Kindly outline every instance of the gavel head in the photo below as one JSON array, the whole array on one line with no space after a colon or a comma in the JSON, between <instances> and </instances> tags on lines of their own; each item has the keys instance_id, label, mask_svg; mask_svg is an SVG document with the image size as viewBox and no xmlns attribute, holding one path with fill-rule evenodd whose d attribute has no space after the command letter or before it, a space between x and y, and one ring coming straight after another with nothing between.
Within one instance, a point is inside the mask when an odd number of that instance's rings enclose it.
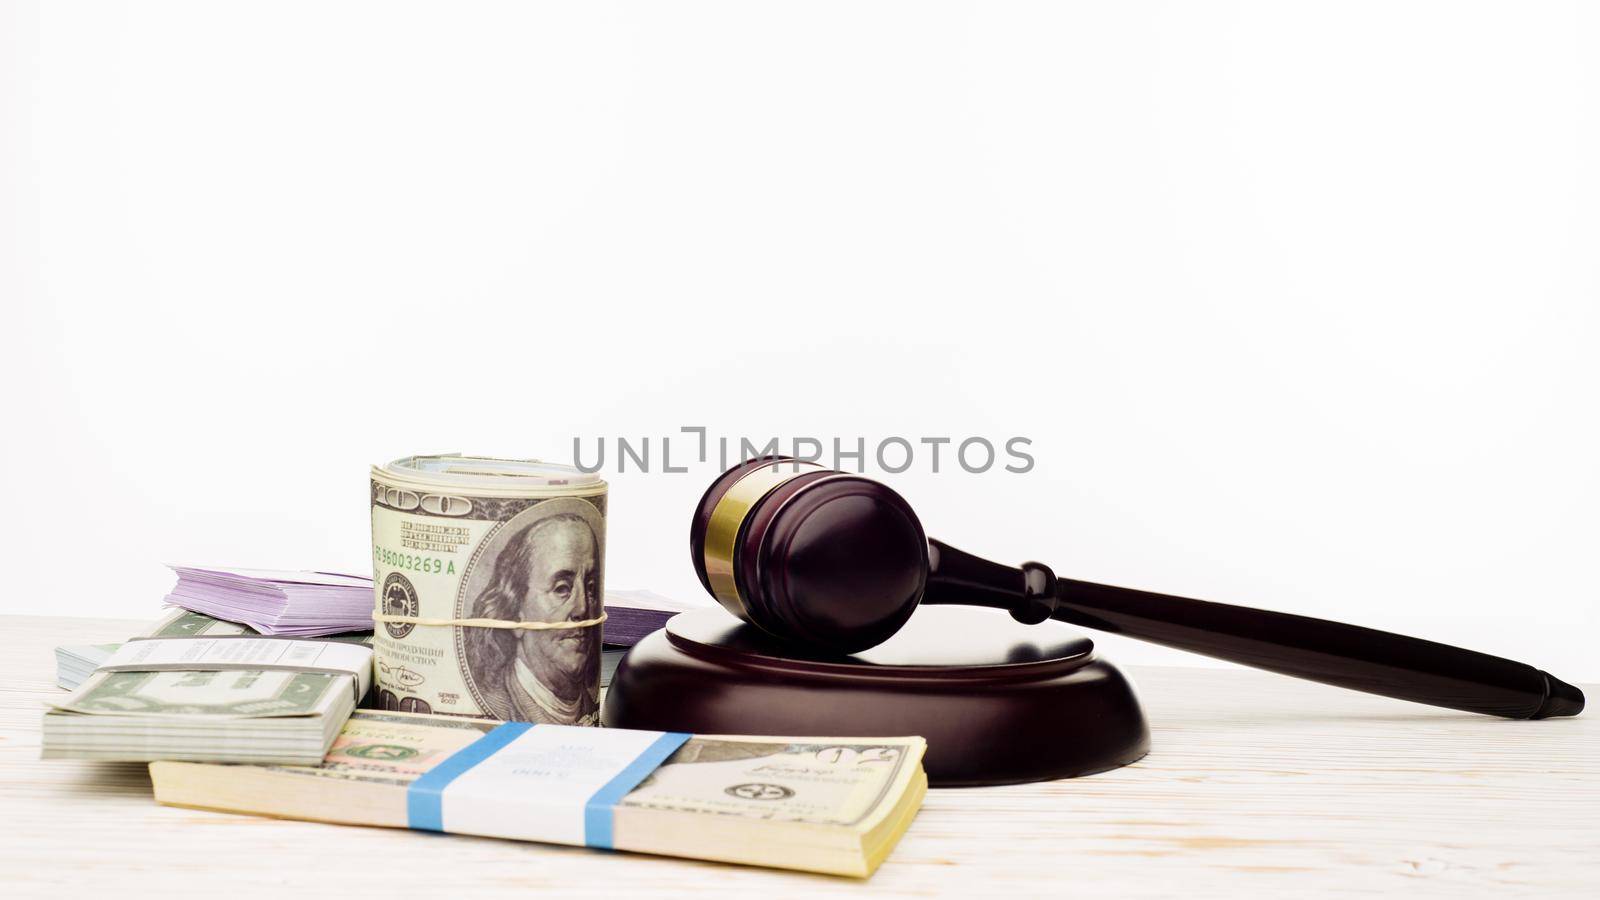
<instances>
[{"instance_id":1,"label":"gavel head","mask_svg":"<svg viewBox=\"0 0 1600 900\"><path fill-rule=\"evenodd\" d=\"M691 523L691 550L695 569L707 591L728 611L780 639L846 654L882 643L902 626L921 600L928 576L928 541L916 516L898 493L875 481L784 456L747 461L724 472L704 494Z\"/></svg>"}]
</instances>

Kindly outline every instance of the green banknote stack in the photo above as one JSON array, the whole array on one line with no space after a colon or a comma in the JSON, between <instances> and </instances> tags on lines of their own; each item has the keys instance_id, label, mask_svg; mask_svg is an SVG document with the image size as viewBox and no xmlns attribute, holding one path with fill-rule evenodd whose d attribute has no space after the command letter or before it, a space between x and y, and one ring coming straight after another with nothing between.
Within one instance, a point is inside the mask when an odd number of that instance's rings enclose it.
<instances>
[{"instance_id":1,"label":"green banknote stack","mask_svg":"<svg viewBox=\"0 0 1600 900\"><path fill-rule=\"evenodd\" d=\"M141 670L138 661L122 664L123 671L94 671L68 696L52 704L43 721L43 757L123 761L170 759L314 765L322 759L370 681L370 651L358 639L296 640L260 637L246 627L177 609L120 649L149 651L150 666ZM330 667L324 655L359 659L365 653L367 671L354 673ZM104 645L82 660L97 666L117 663L116 648ZM338 654L320 652L335 643L345 645Z\"/></svg>"}]
</instances>

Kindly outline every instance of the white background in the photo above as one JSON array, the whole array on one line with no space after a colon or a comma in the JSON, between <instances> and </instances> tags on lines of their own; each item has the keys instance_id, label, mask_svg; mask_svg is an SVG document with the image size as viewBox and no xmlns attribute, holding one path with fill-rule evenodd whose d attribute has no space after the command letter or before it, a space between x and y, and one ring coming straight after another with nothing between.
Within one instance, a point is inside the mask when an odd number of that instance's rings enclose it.
<instances>
[{"instance_id":1,"label":"white background","mask_svg":"<svg viewBox=\"0 0 1600 900\"><path fill-rule=\"evenodd\" d=\"M0 282L5 328L1 613L154 616L174 561L361 570L368 565L367 464L440 449L570 460L574 438L663 436L697 424L720 436L1029 436L1035 471L888 475L939 538L1009 562L1039 557L1072 576L1355 621L1521 658L1571 679L1598 679L1600 324L1600 7L1579 3L608 4L6 3L0 6ZM700 597L687 560L687 519L715 464L680 475L613 474L608 583ZM1106 640L1119 660L1194 660L1169 651Z\"/></svg>"}]
</instances>

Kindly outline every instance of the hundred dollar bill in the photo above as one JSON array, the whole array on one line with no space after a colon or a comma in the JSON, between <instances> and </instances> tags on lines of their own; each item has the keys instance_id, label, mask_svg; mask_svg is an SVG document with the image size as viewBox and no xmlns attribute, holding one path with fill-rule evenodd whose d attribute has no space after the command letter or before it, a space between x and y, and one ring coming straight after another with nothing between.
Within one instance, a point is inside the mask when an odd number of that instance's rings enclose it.
<instances>
[{"instance_id":1,"label":"hundred dollar bill","mask_svg":"<svg viewBox=\"0 0 1600 900\"><path fill-rule=\"evenodd\" d=\"M162 670L96 671L64 699L53 701L43 720L42 757L134 761L177 759L306 763L319 760L356 704L358 685L364 685L371 675L325 671L309 660L302 669L182 668L191 654L161 665ZM254 632L247 627L176 609L135 640L179 639L185 645L174 650L217 648L224 653L256 646ZM270 638L257 638L268 651L285 642ZM118 645L113 645L96 666L113 661ZM139 643L140 648L156 648L156 643Z\"/></svg>"},{"instance_id":2,"label":"hundred dollar bill","mask_svg":"<svg viewBox=\"0 0 1600 900\"><path fill-rule=\"evenodd\" d=\"M156 798L160 803L347 824L417 828L561 843L866 877L883 861L912 821L926 792L922 738L859 738L691 736L624 792L612 797L571 788L597 769L596 755L576 752L585 736L648 745L656 733L534 727L519 740L549 734L532 748L494 739L502 730L522 727L465 718L357 711L319 767L247 766L157 762L150 767ZM501 752L515 759L473 785L480 768L491 768ZM563 831L564 818L586 826Z\"/></svg>"},{"instance_id":3,"label":"hundred dollar bill","mask_svg":"<svg viewBox=\"0 0 1600 900\"><path fill-rule=\"evenodd\" d=\"M535 462L443 455L408 457L371 470L376 684L380 708L407 712L438 713L556 724L595 724L598 719L607 484L598 477L570 467Z\"/></svg>"}]
</instances>

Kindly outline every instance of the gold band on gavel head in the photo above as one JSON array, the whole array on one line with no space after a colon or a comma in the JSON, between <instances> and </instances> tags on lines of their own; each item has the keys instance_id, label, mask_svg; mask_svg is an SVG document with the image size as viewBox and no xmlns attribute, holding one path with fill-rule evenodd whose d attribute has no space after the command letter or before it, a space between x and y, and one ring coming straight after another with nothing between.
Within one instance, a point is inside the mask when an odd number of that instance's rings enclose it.
<instances>
[{"instance_id":1,"label":"gold band on gavel head","mask_svg":"<svg viewBox=\"0 0 1600 900\"><path fill-rule=\"evenodd\" d=\"M747 614L748 610L738 590L734 572L734 560L737 538L746 516L761 499L783 484L801 475L828 470L819 464L794 460L783 460L758 467L740 477L719 499L710 516L705 535L703 557L705 571L713 596Z\"/></svg>"}]
</instances>

